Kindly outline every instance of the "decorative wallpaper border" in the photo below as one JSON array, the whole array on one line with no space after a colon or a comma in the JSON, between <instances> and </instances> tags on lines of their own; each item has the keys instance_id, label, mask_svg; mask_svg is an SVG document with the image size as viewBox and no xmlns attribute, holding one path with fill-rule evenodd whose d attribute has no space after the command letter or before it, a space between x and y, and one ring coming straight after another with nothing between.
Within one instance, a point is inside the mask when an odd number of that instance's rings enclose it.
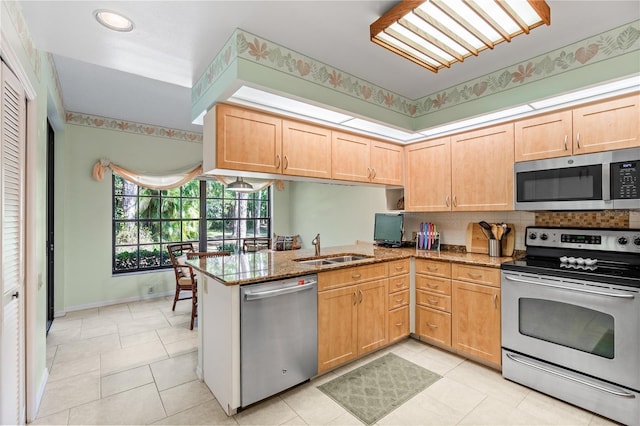
<instances>
[{"instance_id":1,"label":"decorative wallpaper border","mask_svg":"<svg viewBox=\"0 0 640 426\"><path fill-rule=\"evenodd\" d=\"M159 137L181 141L197 143L203 143L203 137L202 133L191 132L163 127L133 122L74 112L66 112L65 119L67 123L82 126L111 130L141 135Z\"/></svg>"},{"instance_id":2,"label":"decorative wallpaper border","mask_svg":"<svg viewBox=\"0 0 640 426\"><path fill-rule=\"evenodd\" d=\"M418 117L501 92L621 55L640 50L640 19L632 22L567 46L447 89L415 100L409 99L333 67L240 29L236 29L221 51L216 56L192 89L192 106L196 105L205 93L238 57L344 94L410 117Z\"/></svg>"},{"instance_id":3,"label":"decorative wallpaper border","mask_svg":"<svg viewBox=\"0 0 640 426\"><path fill-rule=\"evenodd\" d=\"M25 21L20 7L17 1L13 0L2 0L2 3L6 4L7 10L9 12L9 16L19 37L21 43L25 52L29 58L36 77L40 82L41 59L37 49L32 39Z\"/></svg>"},{"instance_id":4,"label":"decorative wallpaper border","mask_svg":"<svg viewBox=\"0 0 640 426\"><path fill-rule=\"evenodd\" d=\"M54 89L56 94L55 102L56 102L60 112L64 114L65 109L64 108L61 85L60 84L59 78L53 57L53 55L48 52L44 55L46 55L47 63L49 67L49 72L54 85Z\"/></svg>"}]
</instances>

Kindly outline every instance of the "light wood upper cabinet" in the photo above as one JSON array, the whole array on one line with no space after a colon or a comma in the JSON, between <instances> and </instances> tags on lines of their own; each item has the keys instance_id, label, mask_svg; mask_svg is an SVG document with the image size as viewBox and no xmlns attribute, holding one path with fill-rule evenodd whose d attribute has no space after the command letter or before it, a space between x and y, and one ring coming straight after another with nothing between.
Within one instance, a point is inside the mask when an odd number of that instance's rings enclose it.
<instances>
[{"instance_id":1,"label":"light wood upper cabinet","mask_svg":"<svg viewBox=\"0 0 640 426\"><path fill-rule=\"evenodd\" d=\"M390 143L375 140L371 142L370 158L371 180L374 183L401 186L403 183L403 147Z\"/></svg>"},{"instance_id":2,"label":"light wood upper cabinet","mask_svg":"<svg viewBox=\"0 0 640 426\"><path fill-rule=\"evenodd\" d=\"M515 123L515 161L525 161L564 156L572 154L572 115L571 111L561 111L521 120Z\"/></svg>"},{"instance_id":3,"label":"light wood upper cabinet","mask_svg":"<svg viewBox=\"0 0 640 426\"><path fill-rule=\"evenodd\" d=\"M640 94L636 94L608 101L576 108L573 111L574 154L580 154L635 147L640 147Z\"/></svg>"},{"instance_id":4,"label":"light wood upper cabinet","mask_svg":"<svg viewBox=\"0 0 640 426\"><path fill-rule=\"evenodd\" d=\"M373 140L363 137L336 131L332 131L332 179L396 185L402 185L402 147L394 144Z\"/></svg>"},{"instance_id":5,"label":"light wood upper cabinet","mask_svg":"<svg viewBox=\"0 0 640 426\"><path fill-rule=\"evenodd\" d=\"M640 146L640 94L631 95L558 112L554 112L520 120L515 123L515 161L525 161L581 154L636 147Z\"/></svg>"},{"instance_id":6,"label":"light wood upper cabinet","mask_svg":"<svg viewBox=\"0 0 640 426\"><path fill-rule=\"evenodd\" d=\"M447 137L409 145L405 149L405 164L406 170L405 195L405 209L409 211L451 211L451 139Z\"/></svg>"},{"instance_id":7,"label":"light wood upper cabinet","mask_svg":"<svg viewBox=\"0 0 640 426\"><path fill-rule=\"evenodd\" d=\"M291 175L331 179L331 150L332 146L331 137L331 131L328 129L299 122L290 120L283 120L282 141L282 173L286 175Z\"/></svg>"},{"instance_id":8,"label":"light wood upper cabinet","mask_svg":"<svg viewBox=\"0 0 640 426\"><path fill-rule=\"evenodd\" d=\"M513 122L481 129L457 135L451 137L451 197L452 211L490 211L513 210L514 127Z\"/></svg>"},{"instance_id":9,"label":"light wood upper cabinet","mask_svg":"<svg viewBox=\"0 0 640 426\"><path fill-rule=\"evenodd\" d=\"M272 116L245 109L219 103L216 107L216 168L270 173L279 173L281 165L282 120Z\"/></svg>"},{"instance_id":10,"label":"light wood upper cabinet","mask_svg":"<svg viewBox=\"0 0 640 426\"><path fill-rule=\"evenodd\" d=\"M332 178L344 180L364 182L369 182L370 172L370 140L366 138L334 131L332 133Z\"/></svg>"}]
</instances>

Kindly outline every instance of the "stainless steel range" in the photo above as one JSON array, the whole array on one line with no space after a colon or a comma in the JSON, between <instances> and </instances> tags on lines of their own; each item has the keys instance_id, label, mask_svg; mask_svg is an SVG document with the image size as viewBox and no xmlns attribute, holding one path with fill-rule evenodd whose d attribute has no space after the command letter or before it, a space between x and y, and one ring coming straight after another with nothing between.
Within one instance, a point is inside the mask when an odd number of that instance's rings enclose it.
<instances>
[{"instance_id":1,"label":"stainless steel range","mask_svg":"<svg viewBox=\"0 0 640 426\"><path fill-rule=\"evenodd\" d=\"M640 425L640 230L528 227L526 233L526 255L523 259L502 263L502 364L504 377L625 424Z\"/></svg>"}]
</instances>

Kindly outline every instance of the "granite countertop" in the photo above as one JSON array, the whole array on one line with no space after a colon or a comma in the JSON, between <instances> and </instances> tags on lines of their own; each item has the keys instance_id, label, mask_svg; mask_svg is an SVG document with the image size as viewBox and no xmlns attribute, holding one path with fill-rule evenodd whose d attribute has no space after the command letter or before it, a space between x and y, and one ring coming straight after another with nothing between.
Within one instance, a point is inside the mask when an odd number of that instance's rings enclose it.
<instances>
[{"instance_id":1,"label":"granite countertop","mask_svg":"<svg viewBox=\"0 0 640 426\"><path fill-rule=\"evenodd\" d=\"M481 266L499 268L501 263L514 259L510 257L489 257L489 255L446 250L440 252L416 250L415 248L383 248L368 244L340 246L323 248L321 257L325 257L352 254L370 256L369 258L351 262L317 266L304 264L297 261L314 258L314 249L308 249L285 251L278 251L266 250L220 257L215 257L187 260L189 264L205 275L215 279L225 285L236 285L261 282L287 278L327 271L413 257L470 264Z\"/></svg>"}]
</instances>

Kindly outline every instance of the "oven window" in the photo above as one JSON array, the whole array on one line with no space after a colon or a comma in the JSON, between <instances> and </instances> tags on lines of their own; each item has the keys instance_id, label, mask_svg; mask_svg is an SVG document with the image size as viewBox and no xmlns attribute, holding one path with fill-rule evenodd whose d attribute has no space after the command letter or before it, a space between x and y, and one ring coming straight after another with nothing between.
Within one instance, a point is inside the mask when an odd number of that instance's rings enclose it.
<instances>
[{"instance_id":1,"label":"oven window","mask_svg":"<svg viewBox=\"0 0 640 426\"><path fill-rule=\"evenodd\" d=\"M610 359L614 359L614 320L613 316L594 310L571 304L541 299L525 298L519 298L519 330L521 334Z\"/></svg>"},{"instance_id":2,"label":"oven window","mask_svg":"<svg viewBox=\"0 0 640 426\"><path fill-rule=\"evenodd\" d=\"M594 165L517 173L517 202L567 201L602 200L602 164Z\"/></svg>"}]
</instances>

